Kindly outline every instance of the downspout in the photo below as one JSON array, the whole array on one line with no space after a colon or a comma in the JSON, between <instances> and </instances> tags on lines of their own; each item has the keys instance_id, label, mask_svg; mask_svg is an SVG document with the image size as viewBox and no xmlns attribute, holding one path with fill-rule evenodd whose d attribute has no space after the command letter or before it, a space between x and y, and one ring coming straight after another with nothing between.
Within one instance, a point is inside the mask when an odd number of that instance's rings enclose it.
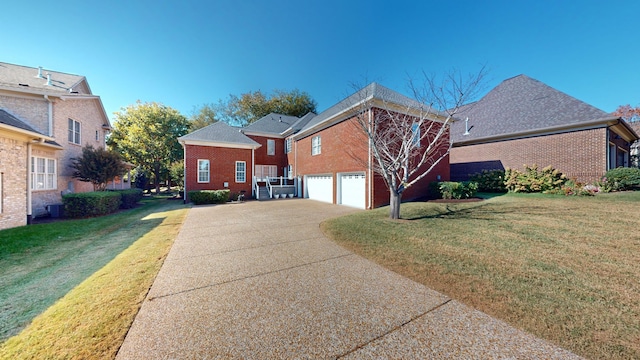
<instances>
[{"instance_id":1,"label":"downspout","mask_svg":"<svg viewBox=\"0 0 640 360\"><path fill-rule=\"evenodd\" d=\"M368 190L369 194L368 199L368 209L373 209L373 187L372 183L373 181L372 158L372 150L371 152L372 140L368 135L368 170L369 174L368 179L369 179L368 184ZM372 130L371 126L372 120L372 116L371 109L369 109L369 121L368 119L370 130L369 128L370 133Z\"/></svg>"},{"instance_id":2,"label":"downspout","mask_svg":"<svg viewBox=\"0 0 640 360\"><path fill-rule=\"evenodd\" d=\"M187 153L186 155L187 150L186 143L182 143L183 149L183 203L186 204L187 202ZM131 177L130 180L131 182Z\"/></svg>"},{"instance_id":3,"label":"downspout","mask_svg":"<svg viewBox=\"0 0 640 360\"><path fill-rule=\"evenodd\" d=\"M44 98L47 100L48 104L48 136L53 137L53 113L52 115L53 110L52 106L53 102L49 99L48 95L44 95Z\"/></svg>"},{"instance_id":4,"label":"downspout","mask_svg":"<svg viewBox=\"0 0 640 360\"><path fill-rule=\"evenodd\" d=\"M255 152L255 148L252 147L251 150L252 160L251 158L252 174L252 179L255 178L255 158L254 154ZM253 184L253 179L252 181L252 187L251 185L252 191L252 197L255 197L259 195L257 194L255 194L255 184Z\"/></svg>"},{"instance_id":5,"label":"downspout","mask_svg":"<svg viewBox=\"0 0 640 360\"><path fill-rule=\"evenodd\" d=\"M32 163L31 165L32 145L30 141L27 144L27 172L26 170L27 175L26 179L27 185L27 223L29 226L32 222L32 204L31 173Z\"/></svg>"}]
</instances>

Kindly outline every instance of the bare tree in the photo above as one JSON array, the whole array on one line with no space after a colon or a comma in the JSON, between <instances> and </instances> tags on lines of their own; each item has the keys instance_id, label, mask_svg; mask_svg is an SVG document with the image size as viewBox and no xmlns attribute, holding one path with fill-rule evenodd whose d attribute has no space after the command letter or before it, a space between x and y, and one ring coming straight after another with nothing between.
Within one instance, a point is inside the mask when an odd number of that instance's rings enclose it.
<instances>
[{"instance_id":1,"label":"bare tree","mask_svg":"<svg viewBox=\"0 0 640 360\"><path fill-rule=\"evenodd\" d=\"M478 73L464 77L457 71L450 71L440 81L436 76L423 74L424 81L419 84L414 81L409 81L409 86L414 96L412 99L391 94L389 96L369 94L361 90L357 103L359 108L356 112L357 127L365 134L372 157L367 162L373 171L382 178L390 193L390 219L399 219L400 207L403 192L424 178L449 154L451 147L449 127L459 109L478 94L487 72L483 66ZM390 91L385 88L381 91Z\"/></svg>"}]
</instances>

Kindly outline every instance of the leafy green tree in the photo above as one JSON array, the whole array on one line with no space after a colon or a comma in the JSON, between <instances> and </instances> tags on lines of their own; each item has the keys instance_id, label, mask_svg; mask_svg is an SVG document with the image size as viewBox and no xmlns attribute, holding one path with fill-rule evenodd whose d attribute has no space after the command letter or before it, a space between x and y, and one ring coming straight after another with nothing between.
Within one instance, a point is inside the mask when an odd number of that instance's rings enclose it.
<instances>
[{"instance_id":1,"label":"leafy green tree","mask_svg":"<svg viewBox=\"0 0 640 360\"><path fill-rule=\"evenodd\" d=\"M317 103L305 92L296 89L289 91L275 90L271 96L266 95L260 91L250 92L239 95L241 96L230 95L226 101L220 100L215 111L218 120L224 121L230 124L244 126L253 122L272 112L281 114L301 117L310 112L316 112Z\"/></svg>"},{"instance_id":2,"label":"leafy green tree","mask_svg":"<svg viewBox=\"0 0 640 360\"><path fill-rule=\"evenodd\" d=\"M77 158L72 158L71 166L74 170L72 177L85 182L92 182L95 191L105 191L108 182L121 175L126 171L126 169L119 154L102 148L94 148L90 144L82 148L82 155Z\"/></svg>"},{"instance_id":3,"label":"leafy green tree","mask_svg":"<svg viewBox=\"0 0 640 360\"><path fill-rule=\"evenodd\" d=\"M171 180L182 190L184 189L184 160L180 160L175 162L171 164L170 171Z\"/></svg>"},{"instance_id":4,"label":"leafy green tree","mask_svg":"<svg viewBox=\"0 0 640 360\"><path fill-rule=\"evenodd\" d=\"M188 133L190 126L189 120L175 109L156 102L144 103L138 101L135 105L131 105L115 113L116 118L112 132L107 141L108 145L123 156L126 161L136 164L153 174L155 183L156 193L159 193L161 174L168 174L169 165L183 157L183 148L176 139Z\"/></svg>"},{"instance_id":5,"label":"leafy green tree","mask_svg":"<svg viewBox=\"0 0 640 360\"><path fill-rule=\"evenodd\" d=\"M217 106L213 104L205 104L198 108L194 107L194 109L189 119L190 123L191 123L190 127L192 131L205 127L214 123L218 121L217 113Z\"/></svg>"}]
</instances>

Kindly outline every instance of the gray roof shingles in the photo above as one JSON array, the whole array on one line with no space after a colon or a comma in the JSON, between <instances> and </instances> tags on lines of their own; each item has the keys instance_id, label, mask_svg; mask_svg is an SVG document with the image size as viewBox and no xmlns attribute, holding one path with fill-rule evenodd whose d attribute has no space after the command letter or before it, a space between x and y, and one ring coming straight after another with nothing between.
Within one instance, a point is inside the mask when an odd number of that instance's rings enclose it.
<instances>
[{"instance_id":1,"label":"gray roof shingles","mask_svg":"<svg viewBox=\"0 0 640 360\"><path fill-rule=\"evenodd\" d=\"M360 102L370 98L381 100L387 102L414 108L424 108L423 104L417 101L399 93L377 83L373 82L324 111L319 114L305 125L301 130L302 133L312 128L329 119L352 106L356 105Z\"/></svg>"},{"instance_id":2,"label":"gray roof shingles","mask_svg":"<svg viewBox=\"0 0 640 360\"><path fill-rule=\"evenodd\" d=\"M35 68L0 62L0 84L5 87L12 87L18 89L27 89L39 91L43 91L57 93L68 93L70 88L74 91L81 90L81 87L77 88L74 87L86 79L83 76L68 74L51 70L41 69L42 78L38 78L38 68ZM47 73L51 74L51 85L47 85Z\"/></svg>"},{"instance_id":3,"label":"gray roof shingles","mask_svg":"<svg viewBox=\"0 0 640 360\"><path fill-rule=\"evenodd\" d=\"M279 114L274 113L270 113L254 122L243 128L244 131L249 132L280 134L284 132L295 124L299 119L298 117Z\"/></svg>"},{"instance_id":4,"label":"gray roof shingles","mask_svg":"<svg viewBox=\"0 0 640 360\"><path fill-rule=\"evenodd\" d=\"M257 147L261 145L240 132L240 128L233 127L223 122L217 122L215 123L195 131L179 138L178 140L190 141L188 140L197 141L204 141L234 144L250 145Z\"/></svg>"},{"instance_id":5,"label":"gray roof shingles","mask_svg":"<svg viewBox=\"0 0 640 360\"><path fill-rule=\"evenodd\" d=\"M495 136L528 132L559 126L574 125L578 126L582 123L610 117L609 114L525 75L520 75L503 81L477 102L466 105L455 115L459 120L451 125L453 143L478 140ZM464 136L466 117L468 120L469 134Z\"/></svg>"},{"instance_id":6,"label":"gray roof shingles","mask_svg":"<svg viewBox=\"0 0 640 360\"><path fill-rule=\"evenodd\" d=\"M38 134L42 134L33 128L29 125L14 116L6 111L0 108L0 123L14 127L19 129L24 130Z\"/></svg>"}]
</instances>

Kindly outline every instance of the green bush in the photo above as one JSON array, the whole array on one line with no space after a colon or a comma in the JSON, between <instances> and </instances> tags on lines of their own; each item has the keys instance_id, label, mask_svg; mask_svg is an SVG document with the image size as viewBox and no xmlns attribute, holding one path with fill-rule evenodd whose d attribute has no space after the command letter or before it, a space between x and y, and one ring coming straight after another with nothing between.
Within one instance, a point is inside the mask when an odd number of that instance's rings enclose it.
<instances>
[{"instance_id":1,"label":"green bush","mask_svg":"<svg viewBox=\"0 0 640 360\"><path fill-rule=\"evenodd\" d=\"M505 186L508 191L513 192L523 192L527 193L540 192L554 192L560 190L567 181L566 176L557 170L550 166L546 167L539 171L537 165L529 166L525 165L525 171L520 171L507 168L505 171Z\"/></svg>"},{"instance_id":2,"label":"green bush","mask_svg":"<svg viewBox=\"0 0 640 360\"><path fill-rule=\"evenodd\" d=\"M143 197L143 189L133 188L132 189L122 190L114 190L121 195L121 201L120 208L125 209L129 209L134 207Z\"/></svg>"},{"instance_id":3,"label":"green bush","mask_svg":"<svg viewBox=\"0 0 640 360\"><path fill-rule=\"evenodd\" d=\"M117 211L120 206L121 200L121 194L117 192L109 192L100 191L96 192L78 193L67 194L62 196L62 200L64 205L64 212L65 216L74 218L81 217L87 217L105 215Z\"/></svg>"},{"instance_id":4,"label":"green bush","mask_svg":"<svg viewBox=\"0 0 640 360\"><path fill-rule=\"evenodd\" d=\"M467 182L440 182L438 185L438 189L440 193L441 198L446 199L465 199L474 197L478 189L478 183L469 181Z\"/></svg>"},{"instance_id":5,"label":"green bush","mask_svg":"<svg viewBox=\"0 0 640 360\"><path fill-rule=\"evenodd\" d=\"M507 190L505 186L505 170L484 170L471 176L470 181L478 183L478 191L483 192L488 192L497 193L506 192Z\"/></svg>"},{"instance_id":6,"label":"green bush","mask_svg":"<svg viewBox=\"0 0 640 360\"><path fill-rule=\"evenodd\" d=\"M192 191L188 192L188 199L196 205L211 204L215 204L224 203L228 201L230 197L230 190L201 190L199 191Z\"/></svg>"},{"instance_id":7,"label":"green bush","mask_svg":"<svg viewBox=\"0 0 640 360\"><path fill-rule=\"evenodd\" d=\"M621 167L607 171L602 181L608 183L612 190L617 191L629 190L640 187L640 169L636 168L624 168Z\"/></svg>"}]
</instances>

